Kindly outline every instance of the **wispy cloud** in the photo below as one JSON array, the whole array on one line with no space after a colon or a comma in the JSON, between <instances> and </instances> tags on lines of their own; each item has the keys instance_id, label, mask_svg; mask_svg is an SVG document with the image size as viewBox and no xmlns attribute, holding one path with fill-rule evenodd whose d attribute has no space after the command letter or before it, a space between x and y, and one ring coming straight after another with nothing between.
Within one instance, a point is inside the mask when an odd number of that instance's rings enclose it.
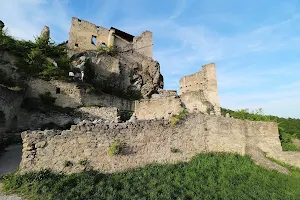
<instances>
[{"instance_id":1,"label":"wispy cloud","mask_svg":"<svg viewBox=\"0 0 300 200\"><path fill-rule=\"evenodd\" d=\"M21 39L32 40L35 36L39 35L44 25L50 26L51 33L53 29L52 38L56 40L63 41L63 35L65 39L70 25L71 18L67 13L68 9L66 7L67 1L61 0L11 0L1 2L0 11L0 19L4 21L5 25L9 28L10 33L14 36Z\"/></svg>"},{"instance_id":2,"label":"wispy cloud","mask_svg":"<svg viewBox=\"0 0 300 200\"><path fill-rule=\"evenodd\" d=\"M211 62L216 62L219 91L222 106L234 109L239 108L256 108L261 107L267 111L280 115L300 116L300 112L296 107L300 107L299 84L300 64L299 60L300 44L299 28L300 18L297 2L285 2L279 1L265 8L266 3L262 2L258 5L254 2L241 2L237 0L230 0L225 3L221 1L210 1L182 0L161 2L157 0L149 1L127 0L93 0L84 2L63 0L12 0L1 2L0 11L0 19L4 21L13 36L25 39L32 39L34 35L39 35L44 25L48 25L51 30L51 37L58 42L67 40L72 16L76 16L106 27L115 26L136 36L146 29L152 31L154 38L154 58L160 62L161 71L165 78L165 89L178 89L179 77L199 71L202 65Z\"/></svg>"}]
</instances>

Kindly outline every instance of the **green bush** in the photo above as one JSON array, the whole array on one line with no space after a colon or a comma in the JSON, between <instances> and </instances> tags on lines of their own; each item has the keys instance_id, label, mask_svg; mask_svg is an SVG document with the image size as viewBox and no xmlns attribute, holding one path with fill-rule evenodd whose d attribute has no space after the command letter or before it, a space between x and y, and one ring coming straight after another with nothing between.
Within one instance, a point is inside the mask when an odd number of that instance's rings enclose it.
<instances>
[{"instance_id":1,"label":"green bush","mask_svg":"<svg viewBox=\"0 0 300 200\"><path fill-rule=\"evenodd\" d=\"M250 157L233 154L219 153L208 153L198 155L188 162L164 165L160 164L154 164L132 170L116 173L110 173L104 174L91 171L75 174L57 174L46 171L42 171L37 173L27 173L22 175L10 174L3 177L4 190L9 193L13 193L22 194L22 198L34 200L47 199L52 200L71 200L75 199L80 200L117 199L132 200L151 199L155 200L160 199L166 200L177 199L235 199L244 200L257 199L261 200L280 199L299 199L300 193L300 179L293 174L287 175L274 171L268 170L254 164Z\"/></svg>"},{"instance_id":2,"label":"green bush","mask_svg":"<svg viewBox=\"0 0 300 200\"><path fill-rule=\"evenodd\" d=\"M44 105L51 106L53 106L55 102L56 98L51 96L51 93L50 92L46 92L44 93L39 95L39 97L41 101Z\"/></svg>"},{"instance_id":3,"label":"green bush","mask_svg":"<svg viewBox=\"0 0 300 200\"><path fill-rule=\"evenodd\" d=\"M17 63L18 71L26 77L30 76L37 77L45 79L66 79L68 76L68 72L70 68L70 60L68 57L67 52L64 46L58 46L53 42L37 37L34 42L22 40L17 40L12 37L8 35L8 31L0 29L0 50L4 50L8 51L17 58ZM46 59L50 58L56 62L59 65L56 67Z\"/></svg>"},{"instance_id":4,"label":"green bush","mask_svg":"<svg viewBox=\"0 0 300 200\"><path fill-rule=\"evenodd\" d=\"M108 154L112 156L120 155L122 152L122 150L125 144L122 142L118 140L114 141L110 146L109 149Z\"/></svg>"},{"instance_id":5,"label":"green bush","mask_svg":"<svg viewBox=\"0 0 300 200\"><path fill-rule=\"evenodd\" d=\"M177 114L172 115L172 117L170 119L170 126L172 127L178 124L182 121L186 119L189 113L187 113L189 112L185 109L181 111Z\"/></svg>"}]
</instances>

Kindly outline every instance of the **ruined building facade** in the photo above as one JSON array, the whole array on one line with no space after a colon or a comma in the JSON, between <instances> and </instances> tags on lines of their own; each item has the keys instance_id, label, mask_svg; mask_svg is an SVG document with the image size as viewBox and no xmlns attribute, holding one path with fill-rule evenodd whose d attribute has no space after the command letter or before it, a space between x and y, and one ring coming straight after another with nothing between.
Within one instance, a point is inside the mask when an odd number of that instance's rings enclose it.
<instances>
[{"instance_id":1,"label":"ruined building facade","mask_svg":"<svg viewBox=\"0 0 300 200\"><path fill-rule=\"evenodd\" d=\"M215 63L211 63L206 65L202 66L202 70L194 74L182 77L179 82L180 86L180 95L177 95L176 91L168 90L163 90L158 94L154 94L151 99L143 99L135 102L135 114L138 119L149 119L170 118L173 114L177 114L184 109L187 109L190 113L199 112L208 114L221 115L218 94L217 80L216 73L216 68Z\"/></svg>"},{"instance_id":2,"label":"ruined building facade","mask_svg":"<svg viewBox=\"0 0 300 200\"><path fill-rule=\"evenodd\" d=\"M153 53L152 48L153 44L152 37L152 32L148 31L144 31L141 35L137 37L122 31L113 27L112 26L109 30L105 28L77 18L73 17L72 20L72 25L69 34L68 46L71 49L79 51L92 50L97 50L99 46L104 46L108 47L113 46L123 51L129 51L134 50L147 57L152 58Z\"/></svg>"},{"instance_id":3,"label":"ruined building facade","mask_svg":"<svg viewBox=\"0 0 300 200\"><path fill-rule=\"evenodd\" d=\"M202 70L199 72L181 78L179 83L180 85L180 97L187 109L192 110L190 111L196 110L203 111L212 112L218 115L220 114L220 105L218 96L218 92L216 72L216 68L215 63L212 63L202 66Z\"/></svg>"}]
</instances>

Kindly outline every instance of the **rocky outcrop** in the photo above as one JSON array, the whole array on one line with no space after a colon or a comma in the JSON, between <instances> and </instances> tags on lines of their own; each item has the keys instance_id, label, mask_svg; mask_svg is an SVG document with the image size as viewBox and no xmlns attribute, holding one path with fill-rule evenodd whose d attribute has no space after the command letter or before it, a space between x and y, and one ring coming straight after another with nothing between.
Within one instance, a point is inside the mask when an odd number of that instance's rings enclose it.
<instances>
[{"instance_id":1,"label":"rocky outcrop","mask_svg":"<svg viewBox=\"0 0 300 200\"><path fill-rule=\"evenodd\" d=\"M85 66L88 61L91 66L94 74L90 74L86 73L86 79L92 79L88 76L94 76L91 78L100 83L110 90L119 90L125 93L130 94L138 94L144 98L151 98L151 95L157 93L159 89L163 88L163 77L160 73L160 67L159 63L134 51L126 52L118 52L117 55L112 56L94 51L84 52L73 56L73 69L78 71L85 70L86 72Z\"/></svg>"},{"instance_id":2,"label":"rocky outcrop","mask_svg":"<svg viewBox=\"0 0 300 200\"><path fill-rule=\"evenodd\" d=\"M46 41L49 41L50 37L50 31L49 27L45 26L44 27L41 32L40 38Z\"/></svg>"}]
</instances>

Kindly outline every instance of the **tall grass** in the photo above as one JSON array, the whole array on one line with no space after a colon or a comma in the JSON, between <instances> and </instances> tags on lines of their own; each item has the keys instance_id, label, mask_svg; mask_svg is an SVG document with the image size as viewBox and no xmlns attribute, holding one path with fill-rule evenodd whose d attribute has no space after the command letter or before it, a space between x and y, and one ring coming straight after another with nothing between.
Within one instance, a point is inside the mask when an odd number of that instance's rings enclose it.
<instances>
[{"instance_id":1,"label":"tall grass","mask_svg":"<svg viewBox=\"0 0 300 200\"><path fill-rule=\"evenodd\" d=\"M233 154L219 153L217 154L209 153L207 154L201 154L193 158L190 162L177 164L161 165L155 164L121 173L109 174L104 174L93 172L85 172L71 175L55 174L48 171L44 171L37 173L30 173L19 176L13 174L5 176L3 179L5 191L21 194L28 199L36 200L41 199L53 199L57 200L64 199L68 200L107 199L161 199L165 200L172 199L255 199L299 199L300 195L300 179L291 175L285 175L275 171L270 171L255 165L249 157L245 157Z\"/></svg>"}]
</instances>

